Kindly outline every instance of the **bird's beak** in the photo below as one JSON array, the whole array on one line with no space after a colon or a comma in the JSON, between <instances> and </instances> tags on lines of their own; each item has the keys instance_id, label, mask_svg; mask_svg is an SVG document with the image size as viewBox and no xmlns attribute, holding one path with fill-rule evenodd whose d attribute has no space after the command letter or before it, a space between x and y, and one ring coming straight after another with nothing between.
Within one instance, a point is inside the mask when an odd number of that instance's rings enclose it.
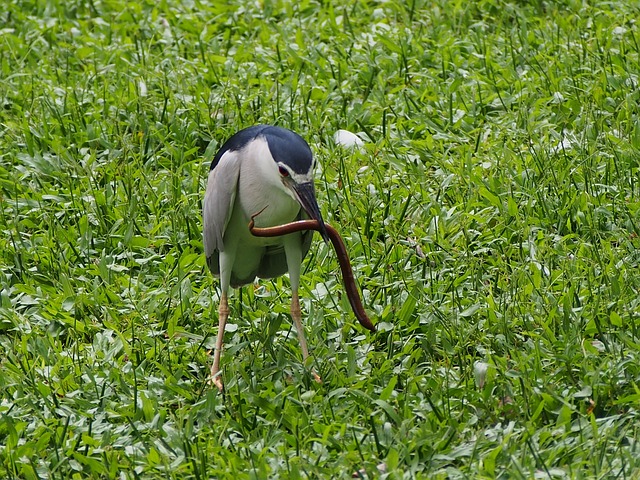
<instances>
[{"instance_id":1,"label":"bird's beak","mask_svg":"<svg viewBox=\"0 0 640 480\"><path fill-rule=\"evenodd\" d=\"M329 237L316 200L314 184L311 182L298 184L293 184L293 189L298 200L302 207L312 220L313 219L318 221L320 228L320 233L325 242L329 243Z\"/></svg>"}]
</instances>

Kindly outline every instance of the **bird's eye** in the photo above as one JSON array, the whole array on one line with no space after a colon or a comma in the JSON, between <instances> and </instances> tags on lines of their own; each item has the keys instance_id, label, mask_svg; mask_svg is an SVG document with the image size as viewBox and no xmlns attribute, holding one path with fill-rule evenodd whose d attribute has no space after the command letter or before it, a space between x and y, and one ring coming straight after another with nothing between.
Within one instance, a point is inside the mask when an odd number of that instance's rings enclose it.
<instances>
[{"instance_id":1,"label":"bird's eye","mask_svg":"<svg viewBox=\"0 0 640 480\"><path fill-rule=\"evenodd\" d=\"M285 168L283 166L279 166L279 171L280 175L284 177L288 177L289 175L289 171Z\"/></svg>"}]
</instances>

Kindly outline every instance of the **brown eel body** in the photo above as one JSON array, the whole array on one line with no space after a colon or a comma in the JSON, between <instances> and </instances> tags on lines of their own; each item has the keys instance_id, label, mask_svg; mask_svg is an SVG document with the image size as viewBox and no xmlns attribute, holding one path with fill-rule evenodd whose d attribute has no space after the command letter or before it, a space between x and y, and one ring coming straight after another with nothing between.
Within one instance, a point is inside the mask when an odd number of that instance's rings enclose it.
<instances>
[{"instance_id":1,"label":"brown eel body","mask_svg":"<svg viewBox=\"0 0 640 480\"><path fill-rule=\"evenodd\" d=\"M363 307L350 263L349 257L342 239L336 229L325 223L326 230L336 253L341 270L344 284L348 299L354 313L357 319L362 326L373 332L377 330L367 315ZM301 220L274 227L262 228L255 227L254 218L260 213L253 215L249 224L249 229L254 236L263 237L274 237L288 234L300 231L309 230L320 231L320 226L317 220Z\"/></svg>"}]
</instances>

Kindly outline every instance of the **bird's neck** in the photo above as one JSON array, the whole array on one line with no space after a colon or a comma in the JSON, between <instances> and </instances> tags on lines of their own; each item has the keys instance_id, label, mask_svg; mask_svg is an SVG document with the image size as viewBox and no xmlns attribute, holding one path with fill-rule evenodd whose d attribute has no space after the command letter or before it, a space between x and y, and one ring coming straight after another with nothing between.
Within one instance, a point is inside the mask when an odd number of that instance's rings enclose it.
<instances>
[{"instance_id":1,"label":"bird's neck","mask_svg":"<svg viewBox=\"0 0 640 480\"><path fill-rule=\"evenodd\" d=\"M235 200L240 203L243 214L248 222L253 214L261 212L255 219L255 225L259 227L267 227L280 225L297 219L301 208L299 203L289 191L283 186L279 176L272 175L262 169L248 170L240 172L238 189L242 192L261 192L254 195L243 195Z\"/></svg>"}]
</instances>

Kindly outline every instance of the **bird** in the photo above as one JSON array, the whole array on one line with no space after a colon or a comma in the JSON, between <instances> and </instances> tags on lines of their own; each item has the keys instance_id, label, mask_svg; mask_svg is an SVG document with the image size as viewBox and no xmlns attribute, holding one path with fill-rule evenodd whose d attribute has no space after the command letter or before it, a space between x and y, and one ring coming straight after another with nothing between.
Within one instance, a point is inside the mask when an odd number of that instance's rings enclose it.
<instances>
[{"instance_id":1,"label":"bird","mask_svg":"<svg viewBox=\"0 0 640 480\"><path fill-rule=\"evenodd\" d=\"M256 227L271 227L302 219L318 220L320 234L327 243L328 235L315 194L314 177L315 160L308 144L300 135L288 129L270 125L256 125L241 130L230 137L217 152L210 166L203 205L203 243L207 266L215 277L219 277L220 289L218 312L218 329L210 380L222 392L225 388L219 371L225 328L229 315L228 297L230 290L254 282L256 278L275 278L288 272L291 286L290 313L295 325L305 364L309 354L302 323L298 291L300 283L301 265L311 246L313 231L303 231L272 238L257 237L251 234L247 224L254 218ZM319 377L313 372L315 379L320 381Z\"/></svg>"}]
</instances>

